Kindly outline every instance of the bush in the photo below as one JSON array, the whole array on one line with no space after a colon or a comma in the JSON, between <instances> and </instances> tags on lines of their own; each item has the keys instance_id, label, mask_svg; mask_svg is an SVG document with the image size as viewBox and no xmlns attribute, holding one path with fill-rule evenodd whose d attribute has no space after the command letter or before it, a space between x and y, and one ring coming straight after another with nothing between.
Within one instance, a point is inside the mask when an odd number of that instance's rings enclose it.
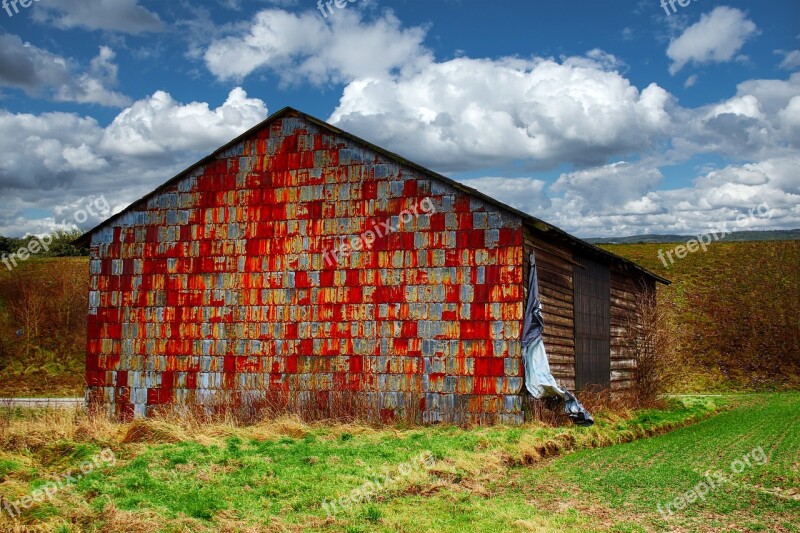
<instances>
[{"instance_id":1,"label":"bush","mask_svg":"<svg viewBox=\"0 0 800 533\"><path fill-rule=\"evenodd\" d=\"M638 406L651 406L657 402L659 396L673 389L680 377L683 367L679 361L680 331L670 319L675 309L667 302L658 305L655 293L648 290L640 290L636 297L636 310L629 313L626 318L627 323L625 343L636 363L634 378L633 399Z\"/></svg>"}]
</instances>

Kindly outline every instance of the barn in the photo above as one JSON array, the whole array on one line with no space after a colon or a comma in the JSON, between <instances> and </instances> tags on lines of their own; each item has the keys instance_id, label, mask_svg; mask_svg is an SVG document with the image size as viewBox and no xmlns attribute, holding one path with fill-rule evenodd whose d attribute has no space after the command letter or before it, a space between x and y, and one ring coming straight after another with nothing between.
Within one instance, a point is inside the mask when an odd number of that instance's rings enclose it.
<instances>
[{"instance_id":1,"label":"barn","mask_svg":"<svg viewBox=\"0 0 800 533\"><path fill-rule=\"evenodd\" d=\"M157 410L191 406L207 409L278 404L293 412L327 415L358 409L385 420L408 418L423 422L521 423L526 413L521 338L530 255L535 254L551 371L563 387L575 391L594 384L621 392L631 387L635 362L626 346L625 316L635 310L637 290L653 291L662 278L635 264L591 245L547 223L299 111L286 107L81 237L91 250L86 375L88 400L119 417L146 416Z\"/></svg>"}]
</instances>

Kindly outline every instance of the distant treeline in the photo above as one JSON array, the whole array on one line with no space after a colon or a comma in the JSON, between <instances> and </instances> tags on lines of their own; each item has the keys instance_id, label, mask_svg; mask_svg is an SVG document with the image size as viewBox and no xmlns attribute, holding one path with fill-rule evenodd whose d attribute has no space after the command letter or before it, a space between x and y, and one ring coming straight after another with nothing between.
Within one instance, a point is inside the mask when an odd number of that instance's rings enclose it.
<instances>
[{"instance_id":1,"label":"distant treeline","mask_svg":"<svg viewBox=\"0 0 800 533\"><path fill-rule=\"evenodd\" d=\"M48 240L52 239L46 250L44 249L36 254L39 257L67 257L88 256L89 252L88 248L79 247L72 244L74 240L81 236L83 232L77 229L71 230L57 230L49 235ZM27 248L32 240L41 240L36 236L28 236L20 238L0 236L0 254L12 254L17 252L23 248Z\"/></svg>"},{"instance_id":2,"label":"distant treeline","mask_svg":"<svg viewBox=\"0 0 800 533\"><path fill-rule=\"evenodd\" d=\"M88 258L45 258L25 261L11 272L0 266L0 396L39 395L80 396L83 392L88 300Z\"/></svg>"},{"instance_id":3,"label":"distant treeline","mask_svg":"<svg viewBox=\"0 0 800 533\"><path fill-rule=\"evenodd\" d=\"M588 242L594 244L636 244L659 243L677 243L686 242L697 237L697 235L655 234L651 235L641 235L622 237L610 237L592 238L584 239ZM727 242L783 241L788 240L800 240L800 229L795 229L791 230L755 231L734 231L725 235L723 240Z\"/></svg>"}]
</instances>

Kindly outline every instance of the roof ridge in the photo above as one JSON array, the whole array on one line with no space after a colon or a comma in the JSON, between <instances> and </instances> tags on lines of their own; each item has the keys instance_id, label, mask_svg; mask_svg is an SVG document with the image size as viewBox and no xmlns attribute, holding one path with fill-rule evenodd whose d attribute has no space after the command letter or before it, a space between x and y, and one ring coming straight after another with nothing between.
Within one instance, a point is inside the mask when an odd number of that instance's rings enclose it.
<instances>
[{"instance_id":1,"label":"roof ridge","mask_svg":"<svg viewBox=\"0 0 800 533\"><path fill-rule=\"evenodd\" d=\"M115 214L88 231L73 242L79 245L88 246L91 235L103 227L130 211L179 180L184 178L196 169L214 160L220 155L239 143L265 128L269 124L286 116L301 118L331 132L351 140L387 157L400 165L404 165L430 176L463 192L516 215L528 223L532 229L542 233L553 232L570 243L589 252L634 269L664 284L670 284L670 281L654 273L632 261L596 246L570 234L554 225L502 202L477 190L413 162L387 149L381 147L308 114L289 106L285 106L210 154L191 165L144 196L133 202L123 210Z\"/></svg>"}]
</instances>

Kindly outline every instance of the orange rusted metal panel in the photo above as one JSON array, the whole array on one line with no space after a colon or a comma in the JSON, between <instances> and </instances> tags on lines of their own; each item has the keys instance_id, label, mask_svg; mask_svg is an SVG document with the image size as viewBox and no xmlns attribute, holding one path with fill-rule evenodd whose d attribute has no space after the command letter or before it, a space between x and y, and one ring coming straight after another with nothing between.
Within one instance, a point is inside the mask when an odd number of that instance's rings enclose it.
<instances>
[{"instance_id":1,"label":"orange rusted metal panel","mask_svg":"<svg viewBox=\"0 0 800 533\"><path fill-rule=\"evenodd\" d=\"M109 405L118 415L146 415L153 407L177 402L240 398L254 392L271 397L289 392L310 402L331 401L327 391L346 390L377 401L382 416L392 419L413 404L425 421L521 420L522 369L519 341L523 308L523 232L520 217L477 200L461 190L304 119L284 115L199 168L160 191L92 235L91 283L87 375L90 396Z\"/></svg>"}]
</instances>

